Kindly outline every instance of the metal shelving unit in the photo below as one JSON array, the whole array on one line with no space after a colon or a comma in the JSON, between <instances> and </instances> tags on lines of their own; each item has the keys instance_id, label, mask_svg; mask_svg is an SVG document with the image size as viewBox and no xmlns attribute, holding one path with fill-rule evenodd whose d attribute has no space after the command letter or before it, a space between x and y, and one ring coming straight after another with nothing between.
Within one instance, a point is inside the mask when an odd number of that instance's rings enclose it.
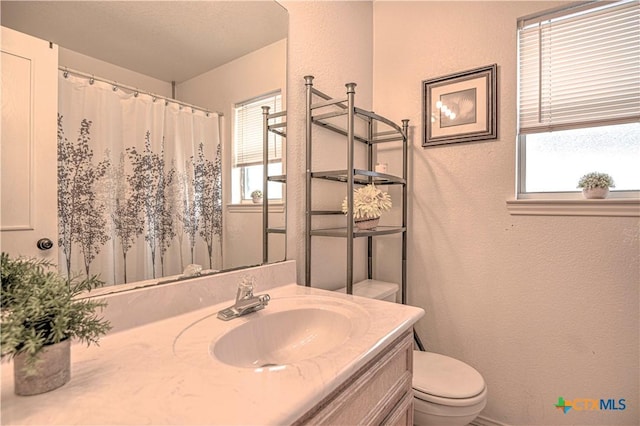
<instances>
[{"instance_id":1,"label":"metal shelving unit","mask_svg":"<svg viewBox=\"0 0 640 426\"><path fill-rule=\"evenodd\" d=\"M286 175L268 175L268 168L269 157L268 152L268 144L269 134L274 133L286 139L286 111L282 111L269 114L270 106L262 106L263 114L263 209L263 263L268 263L269 253L269 240L270 234L286 234L286 227L269 227L269 208L268 183L271 182L286 184Z\"/></svg>"},{"instance_id":2,"label":"metal shelving unit","mask_svg":"<svg viewBox=\"0 0 640 426\"><path fill-rule=\"evenodd\" d=\"M313 76L305 76L306 94L306 194L305 247L305 286L311 286L311 240L313 236L345 238L347 247L346 289L348 294L353 294L353 246L355 238L363 237L368 239L368 278L373 279L373 238L383 235L400 234L402 239L402 265L401 290L402 304L406 303L407 211L407 140L408 120L402 120L401 126L377 114L355 107L354 103L356 83L349 83L345 85L347 89L345 98L335 99L313 87ZM359 230L355 228L353 218L353 190L356 185L372 184L379 185L398 185L402 187L402 223L395 226L379 226L374 230ZM346 227L320 229L313 227L313 216L343 215L342 210L312 210L312 181L315 179L345 183L347 187L347 202ZM313 126L319 126L345 137L347 146L347 169L331 170L316 171L312 169ZM376 145L399 141L402 145L402 176L395 176L390 174L375 172L373 162ZM354 143L362 143L367 146L366 155L367 169L354 168ZM355 130L356 119L363 120L366 130L365 134L357 134ZM343 126L338 125L335 121L339 121Z\"/></svg>"}]
</instances>

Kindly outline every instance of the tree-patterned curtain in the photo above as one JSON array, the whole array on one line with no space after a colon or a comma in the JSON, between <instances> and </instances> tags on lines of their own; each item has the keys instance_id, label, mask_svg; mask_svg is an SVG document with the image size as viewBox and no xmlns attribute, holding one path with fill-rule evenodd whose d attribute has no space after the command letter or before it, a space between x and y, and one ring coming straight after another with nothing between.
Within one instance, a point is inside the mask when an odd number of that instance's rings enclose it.
<instances>
[{"instance_id":1,"label":"tree-patterned curtain","mask_svg":"<svg viewBox=\"0 0 640 426\"><path fill-rule=\"evenodd\" d=\"M207 113L143 94L132 93L99 81L60 72L59 84L58 139L58 171L59 267L63 273L97 275L109 285L182 274L188 264L199 264L204 269L219 269L222 264L222 211L220 117L214 113Z\"/></svg>"}]
</instances>

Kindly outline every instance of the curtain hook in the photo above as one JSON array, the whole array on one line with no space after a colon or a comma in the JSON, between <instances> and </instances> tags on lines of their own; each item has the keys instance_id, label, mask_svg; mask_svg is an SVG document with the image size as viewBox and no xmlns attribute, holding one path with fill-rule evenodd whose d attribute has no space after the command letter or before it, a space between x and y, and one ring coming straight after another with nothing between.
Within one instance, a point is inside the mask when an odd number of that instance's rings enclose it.
<instances>
[{"instance_id":1,"label":"curtain hook","mask_svg":"<svg viewBox=\"0 0 640 426\"><path fill-rule=\"evenodd\" d=\"M134 92L134 97L136 97L136 99L139 95L139 91L137 90L135 91Z\"/></svg>"},{"instance_id":2,"label":"curtain hook","mask_svg":"<svg viewBox=\"0 0 640 426\"><path fill-rule=\"evenodd\" d=\"M116 86L115 83L112 87L112 89L114 92L118 90L117 84Z\"/></svg>"},{"instance_id":3,"label":"curtain hook","mask_svg":"<svg viewBox=\"0 0 640 426\"><path fill-rule=\"evenodd\" d=\"M67 67L65 67L65 69L63 73L63 76L65 79L68 78L69 73Z\"/></svg>"},{"instance_id":4,"label":"curtain hook","mask_svg":"<svg viewBox=\"0 0 640 426\"><path fill-rule=\"evenodd\" d=\"M95 80L93 74L89 80L89 84L92 85L94 84Z\"/></svg>"},{"instance_id":5,"label":"curtain hook","mask_svg":"<svg viewBox=\"0 0 640 426\"><path fill-rule=\"evenodd\" d=\"M157 99L157 97L155 96L152 97L152 102L155 102Z\"/></svg>"}]
</instances>

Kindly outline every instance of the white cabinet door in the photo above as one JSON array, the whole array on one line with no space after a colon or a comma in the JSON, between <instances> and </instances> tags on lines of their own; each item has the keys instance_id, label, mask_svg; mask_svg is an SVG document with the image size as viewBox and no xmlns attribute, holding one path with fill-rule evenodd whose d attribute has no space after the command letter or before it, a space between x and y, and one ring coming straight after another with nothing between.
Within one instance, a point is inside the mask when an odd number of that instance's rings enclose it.
<instances>
[{"instance_id":1,"label":"white cabinet door","mask_svg":"<svg viewBox=\"0 0 640 426\"><path fill-rule=\"evenodd\" d=\"M57 222L57 88L58 47L42 40L2 27L0 40L1 52L1 83L2 113L0 146L1 150L1 165L0 244L2 251L14 256L21 255L40 258L45 257L57 264L58 241ZM49 239L54 245L49 249L38 249L37 244L40 239Z\"/></svg>"}]
</instances>

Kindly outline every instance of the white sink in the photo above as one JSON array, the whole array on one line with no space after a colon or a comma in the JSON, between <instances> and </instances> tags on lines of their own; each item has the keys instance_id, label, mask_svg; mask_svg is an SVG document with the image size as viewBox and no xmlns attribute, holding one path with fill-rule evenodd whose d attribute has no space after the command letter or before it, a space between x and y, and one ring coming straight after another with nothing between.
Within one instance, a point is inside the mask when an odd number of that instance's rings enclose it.
<instances>
[{"instance_id":1,"label":"white sink","mask_svg":"<svg viewBox=\"0 0 640 426\"><path fill-rule=\"evenodd\" d=\"M349 316L331 310L309 307L270 313L249 321L233 329L211 344L210 353L224 363L241 367L266 367L292 363L320 355L344 343L349 337L351 330L351 322Z\"/></svg>"},{"instance_id":2,"label":"white sink","mask_svg":"<svg viewBox=\"0 0 640 426\"><path fill-rule=\"evenodd\" d=\"M367 312L358 305L348 300L331 297L311 295L273 298L265 309L227 322L221 321L213 316L206 317L183 330L174 343L174 352L178 355L192 352L192 348L199 347L198 351L203 351L203 339L208 338L209 357L233 367L250 368L259 371L274 371L280 366L293 364L325 355L329 356L332 351L338 350L351 339L361 335L368 329L370 320Z\"/></svg>"}]
</instances>

